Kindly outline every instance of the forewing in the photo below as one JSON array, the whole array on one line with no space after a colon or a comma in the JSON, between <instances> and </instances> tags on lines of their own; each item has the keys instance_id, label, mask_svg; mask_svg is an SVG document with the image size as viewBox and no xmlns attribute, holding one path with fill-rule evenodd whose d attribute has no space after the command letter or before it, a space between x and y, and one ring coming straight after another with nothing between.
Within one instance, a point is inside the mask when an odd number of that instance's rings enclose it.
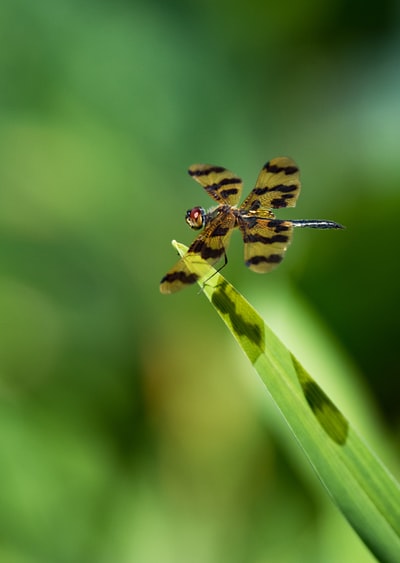
<instances>
[{"instance_id":1,"label":"forewing","mask_svg":"<svg viewBox=\"0 0 400 563\"><path fill-rule=\"evenodd\" d=\"M299 169L293 160L287 157L279 157L271 160L264 165L258 177L255 187L240 207L246 210L256 210L262 208L271 208L294 207L300 192L300 188Z\"/></svg>"},{"instance_id":2,"label":"forewing","mask_svg":"<svg viewBox=\"0 0 400 563\"><path fill-rule=\"evenodd\" d=\"M190 285L195 283L204 276L208 272L210 267L208 263L202 260L198 255L188 253L176 263L163 278L160 283L160 291L164 294L168 294L176 292Z\"/></svg>"},{"instance_id":3,"label":"forewing","mask_svg":"<svg viewBox=\"0 0 400 563\"><path fill-rule=\"evenodd\" d=\"M234 216L230 214L221 214L211 221L193 242L188 251L162 279L160 285L160 289L161 293L172 293L196 282L208 274L211 265L216 264L225 253L232 233L235 222Z\"/></svg>"},{"instance_id":4,"label":"forewing","mask_svg":"<svg viewBox=\"0 0 400 563\"><path fill-rule=\"evenodd\" d=\"M291 241L293 229L293 225L289 221L251 217L247 219L241 219L239 225L244 241L244 257L246 266L256 273L266 273L278 266L283 259L286 250Z\"/></svg>"},{"instance_id":5,"label":"forewing","mask_svg":"<svg viewBox=\"0 0 400 563\"><path fill-rule=\"evenodd\" d=\"M205 164L195 164L189 167L188 173L198 182L202 185L210 196L216 201L221 204L237 205L240 197L242 188L242 180L233 173L223 167Z\"/></svg>"}]
</instances>

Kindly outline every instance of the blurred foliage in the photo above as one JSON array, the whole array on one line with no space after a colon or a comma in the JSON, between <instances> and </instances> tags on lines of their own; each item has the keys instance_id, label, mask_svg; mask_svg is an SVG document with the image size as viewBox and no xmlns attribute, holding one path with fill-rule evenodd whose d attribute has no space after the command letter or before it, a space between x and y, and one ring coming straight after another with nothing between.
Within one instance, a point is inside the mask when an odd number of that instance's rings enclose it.
<instances>
[{"instance_id":1,"label":"blurred foliage","mask_svg":"<svg viewBox=\"0 0 400 563\"><path fill-rule=\"evenodd\" d=\"M315 326L336 345L329 364L343 366L343 350L360 371L352 370L358 395L348 393L344 376L340 391L348 400L347 417L358 420L356 397L368 397L371 410L384 421L388 442L399 437L397 354L399 303L397 259L400 167L398 156L400 120L399 13L395 0L375 4L334 0L297 2L155 1L2 0L0 9L0 436L2 453L0 467L0 561L14 563L99 561L139 562L300 561L372 561L371 557L331 504L282 426L261 416L247 379L250 370L203 299L192 289L167 298L158 294L158 281L176 259L168 241L174 238L189 243L193 237L182 220L186 208L211 203L184 171L191 163L204 161L228 166L243 177L249 191L262 164L270 157L289 154L300 164L304 189L296 210L285 211L288 218L329 218L347 225L345 233L298 232L283 265L271 276L259 277L244 269L239 238L234 237L226 274L250 301L271 302L265 313L266 322L288 321L280 329L284 342L292 326ZM294 351L306 367L323 358L319 341L309 352Z\"/></svg>"}]
</instances>

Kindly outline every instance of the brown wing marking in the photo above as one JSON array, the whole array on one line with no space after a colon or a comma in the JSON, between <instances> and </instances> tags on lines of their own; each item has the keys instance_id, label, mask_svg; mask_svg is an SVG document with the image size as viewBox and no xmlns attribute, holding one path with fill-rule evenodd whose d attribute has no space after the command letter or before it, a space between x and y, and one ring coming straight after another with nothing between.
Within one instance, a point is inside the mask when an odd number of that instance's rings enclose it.
<instances>
[{"instance_id":1,"label":"brown wing marking","mask_svg":"<svg viewBox=\"0 0 400 563\"><path fill-rule=\"evenodd\" d=\"M293 160L287 157L279 157L271 160L264 165L257 179L256 186L242 204L240 208L255 211L260 208L271 208L294 207L300 192L300 188L299 169Z\"/></svg>"},{"instance_id":2,"label":"brown wing marking","mask_svg":"<svg viewBox=\"0 0 400 563\"><path fill-rule=\"evenodd\" d=\"M251 217L247 219L241 219L239 223L239 227L242 233L244 244L244 257L246 266L256 273L265 273L269 272L279 265L283 258L286 250L291 241L293 231L293 227L290 221L286 221L274 219L267 219Z\"/></svg>"},{"instance_id":3,"label":"brown wing marking","mask_svg":"<svg viewBox=\"0 0 400 563\"><path fill-rule=\"evenodd\" d=\"M220 166L205 164L195 164L189 167L188 173L199 183L205 188L210 197L219 203L228 204L232 206L237 204L240 198L242 187L242 180L233 173Z\"/></svg>"},{"instance_id":4,"label":"brown wing marking","mask_svg":"<svg viewBox=\"0 0 400 563\"><path fill-rule=\"evenodd\" d=\"M164 294L169 294L177 291L197 282L202 276L198 268L194 272L194 264L190 264L190 269L186 260L186 256L178 261L175 265L162 279L160 283L160 292ZM208 270L209 265L205 263Z\"/></svg>"},{"instance_id":5,"label":"brown wing marking","mask_svg":"<svg viewBox=\"0 0 400 563\"><path fill-rule=\"evenodd\" d=\"M161 293L173 293L181 289L198 281L209 273L210 267L218 262L225 254L235 222L234 216L230 214L220 214L212 221L205 228L194 241L183 258L182 257L164 277L161 281L160 286Z\"/></svg>"}]
</instances>

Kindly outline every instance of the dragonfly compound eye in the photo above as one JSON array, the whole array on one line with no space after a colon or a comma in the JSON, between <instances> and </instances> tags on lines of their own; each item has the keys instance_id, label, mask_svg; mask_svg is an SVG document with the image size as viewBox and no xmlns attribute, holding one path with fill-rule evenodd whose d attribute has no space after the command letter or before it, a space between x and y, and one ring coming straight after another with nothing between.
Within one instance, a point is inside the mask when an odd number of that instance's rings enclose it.
<instances>
[{"instance_id":1,"label":"dragonfly compound eye","mask_svg":"<svg viewBox=\"0 0 400 563\"><path fill-rule=\"evenodd\" d=\"M204 209L200 207L196 207L192 209L187 211L185 219L189 226L193 229L198 230L202 228L204 224Z\"/></svg>"}]
</instances>

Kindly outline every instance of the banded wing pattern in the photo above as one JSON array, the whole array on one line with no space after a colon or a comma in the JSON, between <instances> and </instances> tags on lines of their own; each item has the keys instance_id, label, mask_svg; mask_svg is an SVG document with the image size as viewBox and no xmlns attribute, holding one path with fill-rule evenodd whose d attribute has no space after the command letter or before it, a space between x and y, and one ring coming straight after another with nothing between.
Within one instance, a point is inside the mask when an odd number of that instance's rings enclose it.
<instances>
[{"instance_id":1,"label":"banded wing pattern","mask_svg":"<svg viewBox=\"0 0 400 563\"><path fill-rule=\"evenodd\" d=\"M244 241L244 257L246 266L256 273L267 273L276 267L282 261L286 250L291 241L293 230L292 222L277 220L269 208L294 207L300 192L299 170L294 161L287 157L278 157L267 162L263 167L258 177L255 187L240 207L241 215L239 219L239 225Z\"/></svg>"},{"instance_id":2,"label":"banded wing pattern","mask_svg":"<svg viewBox=\"0 0 400 563\"><path fill-rule=\"evenodd\" d=\"M287 157L278 157L267 162L263 167L258 177L255 187L239 208L246 210L252 210L288 207L294 207L300 192L300 188L299 169L293 160Z\"/></svg>"},{"instance_id":3,"label":"banded wing pattern","mask_svg":"<svg viewBox=\"0 0 400 563\"><path fill-rule=\"evenodd\" d=\"M195 164L190 167L188 171L189 175L202 185L210 196L216 201L221 204L236 205L239 201L242 189L242 180L233 173L223 167L206 164Z\"/></svg>"},{"instance_id":4,"label":"banded wing pattern","mask_svg":"<svg viewBox=\"0 0 400 563\"><path fill-rule=\"evenodd\" d=\"M293 226L290 221L283 221L275 219L253 218L244 218L239 221L239 227L241 231L244 243L244 255L245 265L253 271L257 273L265 273L269 272L279 265L283 258L286 250L291 241L293 230Z\"/></svg>"},{"instance_id":5,"label":"banded wing pattern","mask_svg":"<svg viewBox=\"0 0 400 563\"><path fill-rule=\"evenodd\" d=\"M193 242L185 256L178 261L175 265L164 277L161 281L160 288L161 293L170 294L196 282L208 274L211 266L218 262L225 254L235 223L235 217L229 213L220 213L214 220L209 223Z\"/></svg>"}]
</instances>

